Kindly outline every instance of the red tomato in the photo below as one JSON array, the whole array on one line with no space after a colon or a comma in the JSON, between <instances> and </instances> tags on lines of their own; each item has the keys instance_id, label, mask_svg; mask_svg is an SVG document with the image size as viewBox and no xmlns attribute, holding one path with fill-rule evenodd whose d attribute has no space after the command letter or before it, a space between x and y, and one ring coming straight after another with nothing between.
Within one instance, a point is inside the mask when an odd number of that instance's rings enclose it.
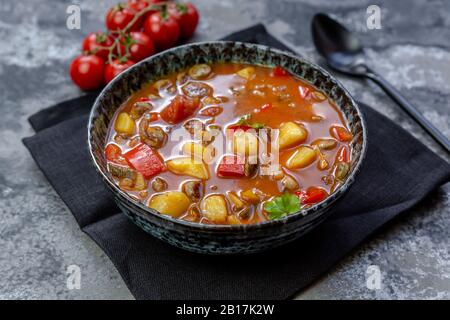
<instances>
[{"instance_id":1,"label":"red tomato","mask_svg":"<svg viewBox=\"0 0 450 320\"><path fill-rule=\"evenodd\" d=\"M102 48L103 47L110 47L113 43L112 38L105 33L101 32L97 32L91 33L83 40L82 46L82 50L87 53L94 54L100 57L105 60L109 59L108 58L109 50Z\"/></svg>"},{"instance_id":2,"label":"red tomato","mask_svg":"<svg viewBox=\"0 0 450 320\"><path fill-rule=\"evenodd\" d=\"M168 7L168 11L170 15L176 19L179 24L180 28L181 37L186 39L191 37L195 31L197 27L199 20L199 15L197 10L192 3L186 3L184 4L180 3L176 3L172 2L174 3L169 3Z\"/></svg>"},{"instance_id":3,"label":"red tomato","mask_svg":"<svg viewBox=\"0 0 450 320\"><path fill-rule=\"evenodd\" d=\"M136 14L136 11L128 7L123 4L118 4L108 10L106 17L106 26L108 30L112 31L123 30L134 18ZM137 20L127 31L137 31L141 28L142 21Z\"/></svg>"},{"instance_id":4,"label":"red tomato","mask_svg":"<svg viewBox=\"0 0 450 320\"><path fill-rule=\"evenodd\" d=\"M147 1L143 0L128 0L127 6L137 12L139 12L146 8L147 7L152 4L155 4L160 1L158 0L151 0ZM156 8L155 10L150 10L144 14L144 19L141 21L145 21L145 18L149 16L153 13L157 12Z\"/></svg>"},{"instance_id":5,"label":"red tomato","mask_svg":"<svg viewBox=\"0 0 450 320\"><path fill-rule=\"evenodd\" d=\"M180 33L180 28L178 23L173 17L169 16L163 15L159 12L151 14L145 21L144 26L144 31L153 41L155 45L158 50L164 50L169 48L175 45L179 39Z\"/></svg>"},{"instance_id":6,"label":"red tomato","mask_svg":"<svg viewBox=\"0 0 450 320\"><path fill-rule=\"evenodd\" d=\"M75 58L70 65L70 69L69 71L72 81L79 87L83 90L90 90L95 89L101 87L104 83L103 75L105 68L105 64L103 59L95 55L80 55Z\"/></svg>"},{"instance_id":7,"label":"red tomato","mask_svg":"<svg viewBox=\"0 0 450 320\"><path fill-rule=\"evenodd\" d=\"M123 157L121 148L117 145L113 143L111 143L106 146L105 151L105 155L107 160L115 163L120 164L127 165L127 163L124 157Z\"/></svg>"},{"instance_id":8,"label":"red tomato","mask_svg":"<svg viewBox=\"0 0 450 320\"><path fill-rule=\"evenodd\" d=\"M150 3L142 0L128 0L127 6L137 12L138 12L146 8L149 4Z\"/></svg>"},{"instance_id":9,"label":"red tomato","mask_svg":"<svg viewBox=\"0 0 450 320\"><path fill-rule=\"evenodd\" d=\"M132 41L129 47L130 60L137 62L142 60L154 54L155 50L153 43L150 37L145 34L141 32L131 32L129 37L130 41ZM120 39L122 44L120 49L123 56L125 50L125 46L126 40Z\"/></svg>"},{"instance_id":10,"label":"red tomato","mask_svg":"<svg viewBox=\"0 0 450 320\"><path fill-rule=\"evenodd\" d=\"M335 138L342 142L346 142L351 141L353 137L351 133L345 128L340 126L333 126L331 127L330 128L330 134Z\"/></svg>"},{"instance_id":11,"label":"red tomato","mask_svg":"<svg viewBox=\"0 0 450 320\"><path fill-rule=\"evenodd\" d=\"M312 204L317 203L325 199L328 195L328 194L324 189L316 187L311 187L304 191L298 191L294 193L298 196L299 196L300 202L303 204Z\"/></svg>"},{"instance_id":12,"label":"red tomato","mask_svg":"<svg viewBox=\"0 0 450 320\"><path fill-rule=\"evenodd\" d=\"M157 174L165 170L165 166L162 160L157 151L153 150L150 146L141 143L135 147L124 154L124 157L131 166L138 171L143 175L146 180Z\"/></svg>"},{"instance_id":13,"label":"red tomato","mask_svg":"<svg viewBox=\"0 0 450 320\"><path fill-rule=\"evenodd\" d=\"M161 118L168 123L173 124L177 123L192 115L198 107L199 103L198 99L192 99L186 96L182 95L177 95L160 113Z\"/></svg>"},{"instance_id":14,"label":"red tomato","mask_svg":"<svg viewBox=\"0 0 450 320\"><path fill-rule=\"evenodd\" d=\"M124 70L125 70L136 63L135 62L131 60L127 60L126 62L120 62L120 61L116 59L117 60L113 60L111 64L107 64L104 73L104 79L105 83L108 83Z\"/></svg>"},{"instance_id":15,"label":"red tomato","mask_svg":"<svg viewBox=\"0 0 450 320\"><path fill-rule=\"evenodd\" d=\"M271 75L275 77L281 76L285 76L289 74L286 70L281 67L277 65L278 66L275 66L272 70L272 71Z\"/></svg>"}]
</instances>

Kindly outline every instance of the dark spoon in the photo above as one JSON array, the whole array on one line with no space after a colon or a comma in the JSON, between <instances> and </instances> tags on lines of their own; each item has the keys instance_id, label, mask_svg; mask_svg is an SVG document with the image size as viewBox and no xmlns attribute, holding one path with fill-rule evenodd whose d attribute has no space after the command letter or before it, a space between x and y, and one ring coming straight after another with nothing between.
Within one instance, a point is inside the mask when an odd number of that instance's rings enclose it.
<instances>
[{"instance_id":1,"label":"dark spoon","mask_svg":"<svg viewBox=\"0 0 450 320\"><path fill-rule=\"evenodd\" d=\"M450 153L450 141L435 127L397 90L386 80L367 66L365 60L363 48L356 36L349 31L342 25L328 16L320 13L314 16L312 23L312 33L315 46L318 51L327 61L330 67L336 70L349 75L368 78L372 80L377 84L414 119L439 143Z\"/></svg>"}]
</instances>

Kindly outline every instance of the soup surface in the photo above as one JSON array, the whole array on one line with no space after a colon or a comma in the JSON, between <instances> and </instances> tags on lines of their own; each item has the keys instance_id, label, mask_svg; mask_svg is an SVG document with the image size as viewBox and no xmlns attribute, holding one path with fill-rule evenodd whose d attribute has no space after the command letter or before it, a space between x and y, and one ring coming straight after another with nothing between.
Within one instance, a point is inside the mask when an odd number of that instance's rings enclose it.
<instances>
[{"instance_id":1,"label":"soup surface","mask_svg":"<svg viewBox=\"0 0 450 320\"><path fill-rule=\"evenodd\" d=\"M109 171L119 187L132 197L161 213L192 222L215 224L246 224L282 218L323 200L336 190L345 180L350 168L351 152L349 144L352 137L341 114L332 101L321 92L277 66L273 68L233 63L200 64L145 85L131 96L117 112L110 126L105 151Z\"/></svg>"}]
</instances>

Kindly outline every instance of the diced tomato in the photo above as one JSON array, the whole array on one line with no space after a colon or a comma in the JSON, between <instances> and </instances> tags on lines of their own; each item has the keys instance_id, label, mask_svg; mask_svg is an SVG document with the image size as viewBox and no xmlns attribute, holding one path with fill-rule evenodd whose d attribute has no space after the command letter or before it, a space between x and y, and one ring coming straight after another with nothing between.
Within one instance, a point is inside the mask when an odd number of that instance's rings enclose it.
<instances>
[{"instance_id":1,"label":"diced tomato","mask_svg":"<svg viewBox=\"0 0 450 320\"><path fill-rule=\"evenodd\" d=\"M148 145L141 143L124 154L124 159L125 158L129 165L138 171L143 175L146 180L153 176L165 170L165 166L163 161L157 152Z\"/></svg>"},{"instance_id":2,"label":"diced tomato","mask_svg":"<svg viewBox=\"0 0 450 320\"><path fill-rule=\"evenodd\" d=\"M338 151L336 155L336 157L335 161L338 162L349 162L349 155L348 148L345 146L341 146Z\"/></svg>"},{"instance_id":3,"label":"diced tomato","mask_svg":"<svg viewBox=\"0 0 450 320\"><path fill-rule=\"evenodd\" d=\"M304 87L300 86L298 87L299 89L299 93L302 99L305 99L308 95L310 93L310 89L308 87Z\"/></svg>"},{"instance_id":4,"label":"diced tomato","mask_svg":"<svg viewBox=\"0 0 450 320\"><path fill-rule=\"evenodd\" d=\"M105 155L107 160L118 164L124 164L126 165L127 163L122 154L122 150L121 150L120 146L117 145L113 143L111 143L106 146L105 151Z\"/></svg>"},{"instance_id":5,"label":"diced tomato","mask_svg":"<svg viewBox=\"0 0 450 320\"><path fill-rule=\"evenodd\" d=\"M351 133L345 128L340 126L333 126L331 127L330 128L330 134L337 139L342 142L346 142L351 141L353 137Z\"/></svg>"},{"instance_id":6,"label":"diced tomato","mask_svg":"<svg viewBox=\"0 0 450 320\"><path fill-rule=\"evenodd\" d=\"M271 76L275 77L280 76L287 76L289 73L283 68L277 65L272 70Z\"/></svg>"},{"instance_id":7,"label":"diced tomato","mask_svg":"<svg viewBox=\"0 0 450 320\"><path fill-rule=\"evenodd\" d=\"M265 104L261 107L261 111L266 111L272 109L273 105L271 103L267 103Z\"/></svg>"},{"instance_id":8,"label":"diced tomato","mask_svg":"<svg viewBox=\"0 0 450 320\"><path fill-rule=\"evenodd\" d=\"M142 102L149 102L150 104L151 100L149 97L142 97L137 101Z\"/></svg>"},{"instance_id":9,"label":"diced tomato","mask_svg":"<svg viewBox=\"0 0 450 320\"><path fill-rule=\"evenodd\" d=\"M304 204L312 204L317 203L325 199L328 195L328 194L324 189L316 187L311 187L304 191L298 191L294 193L299 197L301 203Z\"/></svg>"},{"instance_id":10,"label":"diced tomato","mask_svg":"<svg viewBox=\"0 0 450 320\"><path fill-rule=\"evenodd\" d=\"M241 157L234 155L229 155L222 158L217 170L218 177L231 178L240 178L245 176L245 160Z\"/></svg>"},{"instance_id":11,"label":"diced tomato","mask_svg":"<svg viewBox=\"0 0 450 320\"><path fill-rule=\"evenodd\" d=\"M150 112L150 117L149 121L152 122L158 120L158 113L156 113L152 112L151 114Z\"/></svg>"},{"instance_id":12,"label":"diced tomato","mask_svg":"<svg viewBox=\"0 0 450 320\"><path fill-rule=\"evenodd\" d=\"M173 124L179 123L181 121L192 115L199 106L199 100L197 99L190 98L186 96L182 95L177 95L160 113L162 119L168 123Z\"/></svg>"}]
</instances>

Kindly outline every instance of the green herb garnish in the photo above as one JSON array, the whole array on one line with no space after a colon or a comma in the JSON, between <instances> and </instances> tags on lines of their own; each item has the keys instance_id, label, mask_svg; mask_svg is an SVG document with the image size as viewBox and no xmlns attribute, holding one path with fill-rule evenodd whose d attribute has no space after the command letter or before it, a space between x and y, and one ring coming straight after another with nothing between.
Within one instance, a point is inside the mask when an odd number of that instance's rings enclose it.
<instances>
[{"instance_id":1,"label":"green herb garnish","mask_svg":"<svg viewBox=\"0 0 450 320\"><path fill-rule=\"evenodd\" d=\"M272 220L279 219L291 214L295 213L299 211L301 207L300 201L298 197L292 194L285 193L281 196L275 197L273 200L269 201L264 204L264 210L269 213L269 219Z\"/></svg>"},{"instance_id":2,"label":"green herb garnish","mask_svg":"<svg viewBox=\"0 0 450 320\"><path fill-rule=\"evenodd\" d=\"M251 127L254 129L260 129L264 128L265 125L262 123L254 122L256 123L251 123L248 121L251 117L251 114L246 114L239 119L238 124L239 125L243 125Z\"/></svg>"}]
</instances>

